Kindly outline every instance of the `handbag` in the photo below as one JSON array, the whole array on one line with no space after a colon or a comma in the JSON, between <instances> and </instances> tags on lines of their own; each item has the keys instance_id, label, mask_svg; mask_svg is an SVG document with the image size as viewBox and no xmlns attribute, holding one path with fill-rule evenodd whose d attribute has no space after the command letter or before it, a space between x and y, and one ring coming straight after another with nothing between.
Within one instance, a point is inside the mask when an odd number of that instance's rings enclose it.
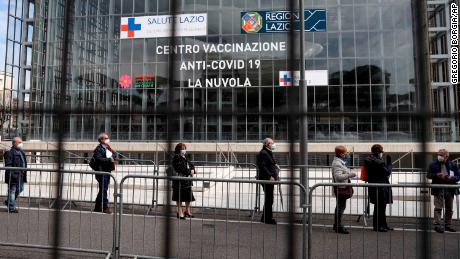
<instances>
[{"instance_id":1,"label":"handbag","mask_svg":"<svg viewBox=\"0 0 460 259\"><path fill-rule=\"evenodd\" d=\"M364 165L361 166L360 180L363 181L367 182L367 174L366 169Z\"/></svg>"},{"instance_id":2,"label":"handbag","mask_svg":"<svg viewBox=\"0 0 460 259\"><path fill-rule=\"evenodd\" d=\"M94 157L93 156L89 162L89 165L92 170L97 171L99 170L97 163Z\"/></svg>"},{"instance_id":3,"label":"handbag","mask_svg":"<svg viewBox=\"0 0 460 259\"><path fill-rule=\"evenodd\" d=\"M337 198L342 198L349 199L353 196L354 192L353 188L351 186L348 186L344 187L334 187L334 193ZM352 183L351 182L348 178L348 183Z\"/></svg>"},{"instance_id":4,"label":"handbag","mask_svg":"<svg viewBox=\"0 0 460 259\"><path fill-rule=\"evenodd\" d=\"M336 197L341 198L349 199L353 196L354 192L353 188L350 186L348 186L344 188L340 188L336 187L334 191L335 191L335 193Z\"/></svg>"}]
</instances>

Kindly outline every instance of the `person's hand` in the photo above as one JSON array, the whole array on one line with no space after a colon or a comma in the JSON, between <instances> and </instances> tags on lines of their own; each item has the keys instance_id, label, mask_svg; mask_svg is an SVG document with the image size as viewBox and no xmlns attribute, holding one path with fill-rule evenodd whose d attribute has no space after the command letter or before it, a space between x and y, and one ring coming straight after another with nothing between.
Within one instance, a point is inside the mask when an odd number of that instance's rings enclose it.
<instances>
[{"instance_id":1,"label":"person's hand","mask_svg":"<svg viewBox=\"0 0 460 259\"><path fill-rule=\"evenodd\" d=\"M111 157L109 158L111 162L115 162L116 161L112 158L114 157Z\"/></svg>"},{"instance_id":2,"label":"person's hand","mask_svg":"<svg viewBox=\"0 0 460 259\"><path fill-rule=\"evenodd\" d=\"M275 179L272 175L269 180L271 181L275 181Z\"/></svg>"},{"instance_id":3,"label":"person's hand","mask_svg":"<svg viewBox=\"0 0 460 259\"><path fill-rule=\"evenodd\" d=\"M387 155L386 158L386 163L387 165L391 165L392 164L392 160L390 155Z\"/></svg>"},{"instance_id":4,"label":"person's hand","mask_svg":"<svg viewBox=\"0 0 460 259\"><path fill-rule=\"evenodd\" d=\"M357 176L357 174L355 173L351 173L350 176L350 178L353 178Z\"/></svg>"},{"instance_id":5,"label":"person's hand","mask_svg":"<svg viewBox=\"0 0 460 259\"><path fill-rule=\"evenodd\" d=\"M444 174L440 172L435 175L439 178L443 178Z\"/></svg>"}]
</instances>

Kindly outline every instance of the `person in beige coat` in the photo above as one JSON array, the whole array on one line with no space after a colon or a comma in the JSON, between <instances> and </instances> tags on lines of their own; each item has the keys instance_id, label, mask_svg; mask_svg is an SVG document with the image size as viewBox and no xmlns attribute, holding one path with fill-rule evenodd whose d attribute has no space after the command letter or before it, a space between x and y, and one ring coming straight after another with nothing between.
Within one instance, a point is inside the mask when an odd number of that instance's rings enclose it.
<instances>
[{"instance_id":1,"label":"person in beige coat","mask_svg":"<svg viewBox=\"0 0 460 259\"><path fill-rule=\"evenodd\" d=\"M349 159L347 149L343 146L337 146L335 149L335 157L332 163L332 174L333 182L338 183L349 183L351 178L353 178L357 175L351 171L347 166L349 163ZM336 233L345 234L349 234L342 224L342 217L344 212L346 208L346 201L353 195L353 191L352 187L348 186L343 186L334 188L334 194L335 194L337 203L335 211L333 228Z\"/></svg>"}]
</instances>

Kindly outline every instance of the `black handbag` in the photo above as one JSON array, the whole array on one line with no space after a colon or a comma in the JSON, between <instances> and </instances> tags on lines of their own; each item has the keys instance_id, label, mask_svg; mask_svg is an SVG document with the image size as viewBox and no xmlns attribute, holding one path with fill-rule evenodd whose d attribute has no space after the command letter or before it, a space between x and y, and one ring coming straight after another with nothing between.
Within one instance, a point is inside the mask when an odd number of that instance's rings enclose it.
<instances>
[{"instance_id":1,"label":"black handbag","mask_svg":"<svg viewBox=\"0 0 460 259\"><path fill-rule=\"evenodd\" d=\"M97 171L98 171L99 168L98 167L96 161L94 157L93 156L89 162L89 165L92 170Z\"/></svg>"}]
</instances>

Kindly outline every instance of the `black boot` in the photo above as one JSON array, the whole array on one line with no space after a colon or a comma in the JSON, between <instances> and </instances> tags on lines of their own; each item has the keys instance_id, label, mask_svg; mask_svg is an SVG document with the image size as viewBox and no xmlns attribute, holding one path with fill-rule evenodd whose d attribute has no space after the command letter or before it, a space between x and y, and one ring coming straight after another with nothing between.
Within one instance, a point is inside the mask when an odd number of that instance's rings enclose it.
<instances>
[{"instance_id":1,"label":"black boot","mask_svg":"<svg viewBox=\"0 0 460 259\"><path fill-rule=\"evenodd\" d=\"M336 234L337 233L342 234L349 234L349 231L342 226L341 226L335 229Z\"/></svg>"}]
</instances>

